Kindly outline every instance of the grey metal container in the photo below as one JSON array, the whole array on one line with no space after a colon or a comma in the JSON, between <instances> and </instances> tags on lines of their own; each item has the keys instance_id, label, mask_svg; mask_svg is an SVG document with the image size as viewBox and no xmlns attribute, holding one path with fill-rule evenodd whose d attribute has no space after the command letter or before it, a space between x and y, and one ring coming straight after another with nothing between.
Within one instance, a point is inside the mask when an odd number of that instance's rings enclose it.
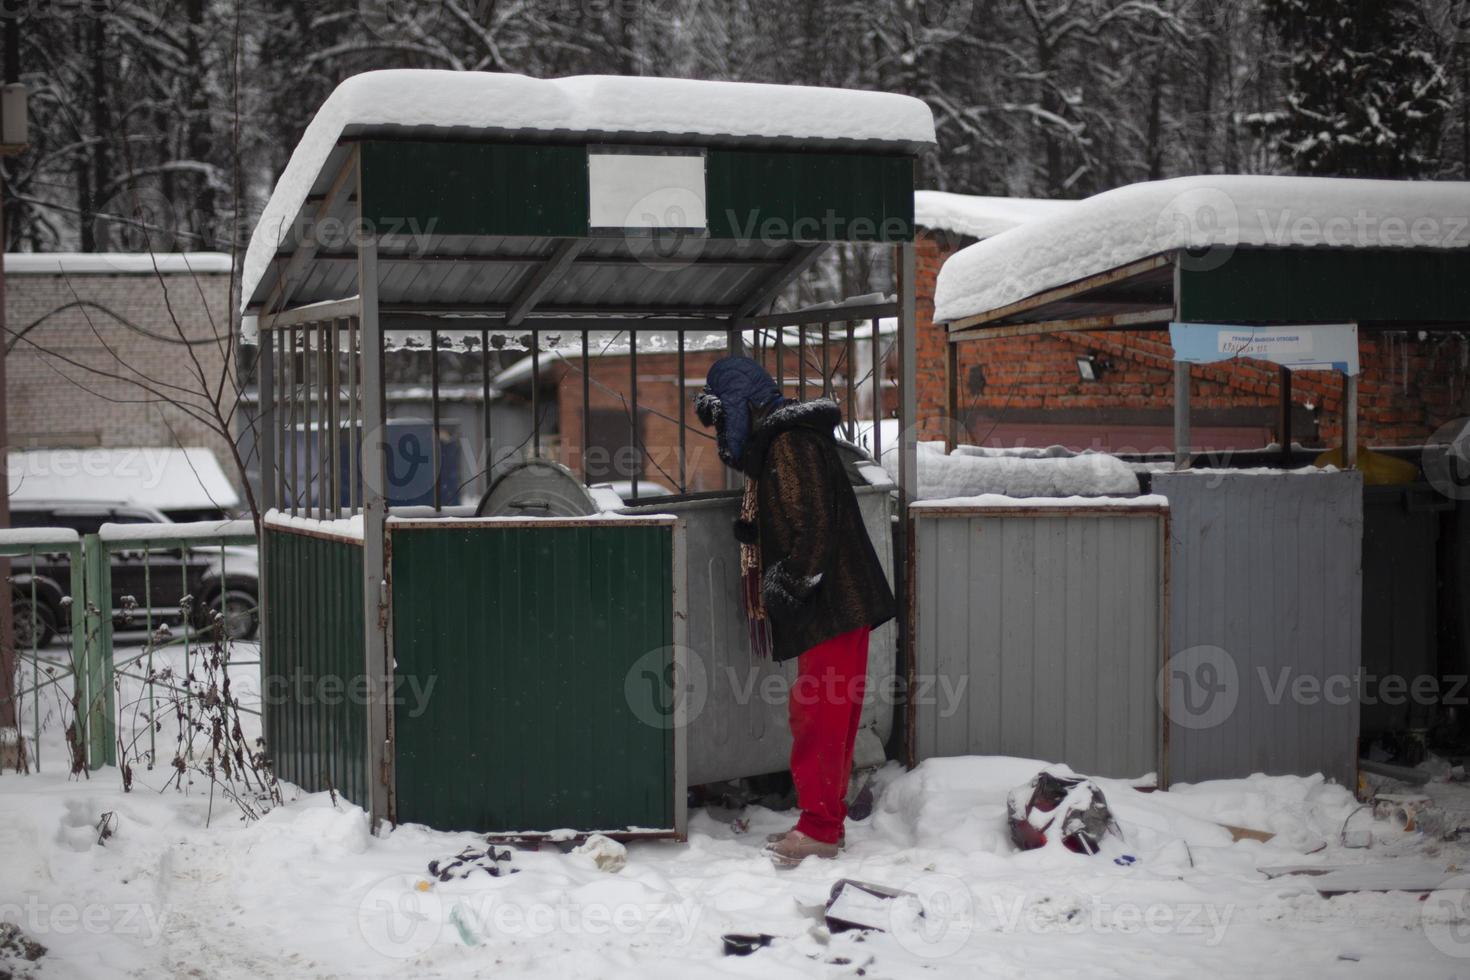
<instances>
[{"instance_id":1,"label":"grey metal container","mask_svg":"<svg viewBox=\"0 0 1470 980\"><path fill-rule=\"evenodd\" d=\"M624 509L629 513L677 515L685 521L688 574L688 646L692 649L689 706L688 750L689 784L693 785L785 770L788 766L791 743L786 695L797 674L795 660L780 664L752 658L742 603L737 544L731 530L739 508L738 494L711 498L654 502ZM867 697L854 758L856 766L880 764L892 723L897 626L891 621L873 632L869 652ZM890 486L854 487L866 527L892 583L892 516L896 510Z\"/></svg>"},{"instance_id":2,"label":"grey metal container","mask_svg":"<svg viewBox=\"0 0 1470 980\"><path fill-rule=\"evenodd\" d=\"M1361 473L1257 473L1200 471L1156 474L1152 489L1168 497L1171 517L1171 563L1170 658L1163 691L1168 715L1168 774L1174 783L1246 776L1252 774L1325 774L1346 786L1355 787L1359 709L1355 688L1359 669L1362 589L1363 487Z\"/></svg>"},{"instance_id":3,"label":"grey metal container","mask_svg":"<svg viewBox=\"0 0 1470 980\"><path fill-rule=\"evenodd\" d=\"M1164 552L1169 523L1165 509L1158 505L980 507L937 503L915 505L916 670L914 732L917 758L965 755L1006 755L1066 763L1078 772L1136 778L1161 769L1161 718L1154 692L1164 646Z\"/></svg>"}]
</instances>

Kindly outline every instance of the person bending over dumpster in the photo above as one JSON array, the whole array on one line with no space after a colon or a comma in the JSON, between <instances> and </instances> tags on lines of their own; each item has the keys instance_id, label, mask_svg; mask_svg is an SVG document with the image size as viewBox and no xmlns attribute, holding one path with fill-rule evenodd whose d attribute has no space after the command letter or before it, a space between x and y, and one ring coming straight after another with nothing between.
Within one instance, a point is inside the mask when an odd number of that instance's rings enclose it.
<instances>
[{"instance_id":1,"label":"person bending over dumpster","mask_svg":"<svg viewBox=\"0 0 1470 980\"><path fill-rule=\"evenodd\" d=\"M865 686L870 631L895 616L895 600L861 517L856 497L838 453L834 432L842 417L836 401L825 398L802 402L786 399L773 379L753 359L733 355L715 362L694 405L702 424L715 427L718 457L745 477L740 514L734 529L739 546L746 612L755 654L785 661L798 657L798 676L787 701L793 740L790 765L801 814L793 830L771 837L766 848L777 866L794 866L809 856L835 858L843 838L847 793Z\"/></svg>"}]
</instances>

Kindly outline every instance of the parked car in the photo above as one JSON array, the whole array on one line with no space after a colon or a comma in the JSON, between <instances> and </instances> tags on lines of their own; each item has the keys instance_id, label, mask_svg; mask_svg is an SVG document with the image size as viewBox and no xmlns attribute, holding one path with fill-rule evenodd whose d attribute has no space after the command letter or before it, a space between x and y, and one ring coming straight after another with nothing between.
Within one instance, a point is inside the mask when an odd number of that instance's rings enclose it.
<instances>
[{"instance_id":1,"label":"parked car","mask_svg":"<svg viewBox=\"0 0 1470 980\"><path fill-rule=\"evenodd\" d=\"M228 637L239 640L252 638L257 631L258 559L255 547L224 547L194 548L150 548L146 558L143 549L112 552L111 583L114 628L141 629L151 615L153 623L181 624L184 595L192 597L193 621L188 625L199 629L212 621L214 611L224 609ZM69 631L69 616L62 599L70 593L70 564L62 554L36 555L34 574L29 559L12 558L15 645L21 649L46 646L55 634ZM79 535L96 534L102 524L166 524L174 522L158 510L133 504L88 502L43 504L27 502L12 503L11 522L15 528L61 527L75 530ZM33 576L35 585L34 634L31 601Z\"/></svg>"}]
</instances>

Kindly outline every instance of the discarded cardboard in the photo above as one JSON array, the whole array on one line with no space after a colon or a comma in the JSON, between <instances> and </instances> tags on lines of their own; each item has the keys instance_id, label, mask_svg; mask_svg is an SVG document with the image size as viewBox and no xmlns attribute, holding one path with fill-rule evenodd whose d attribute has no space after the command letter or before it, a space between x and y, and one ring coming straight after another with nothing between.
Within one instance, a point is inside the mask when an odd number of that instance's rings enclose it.
<instances>
[{"instance_id":1,"label":"discarded cardboard","mask_svg":"<svg viewBox=\"0 0 1470 980\"><path fill-rule=\"evenodd\" d=\"M1222 824L1232 835L1233 841L1254 840L1261 842L1269 842L1275 837L1275 833L1227 824Z\"/></svg>"}]
</instances>

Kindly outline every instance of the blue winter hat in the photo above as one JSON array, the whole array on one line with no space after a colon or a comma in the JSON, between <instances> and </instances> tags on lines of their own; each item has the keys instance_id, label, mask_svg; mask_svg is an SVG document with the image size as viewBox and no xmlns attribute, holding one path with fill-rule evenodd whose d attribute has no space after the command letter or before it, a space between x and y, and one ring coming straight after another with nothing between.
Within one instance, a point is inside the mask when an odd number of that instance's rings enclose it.
<instances>
[{"instance_id":1,"label":"blue winter hat","mask_svg":"<svg viewBox=\"0 0 1470 980\"><path fill-rule=\"evenodd\" d=\"M739 469L750 430L752 409L774 408L786 400L772 377L754 359L731 355L716 361L709 370L705 387L695 400L696 411L702 423L716 428L718 456L729 466Z\"/></svg>"}]
</instances>

